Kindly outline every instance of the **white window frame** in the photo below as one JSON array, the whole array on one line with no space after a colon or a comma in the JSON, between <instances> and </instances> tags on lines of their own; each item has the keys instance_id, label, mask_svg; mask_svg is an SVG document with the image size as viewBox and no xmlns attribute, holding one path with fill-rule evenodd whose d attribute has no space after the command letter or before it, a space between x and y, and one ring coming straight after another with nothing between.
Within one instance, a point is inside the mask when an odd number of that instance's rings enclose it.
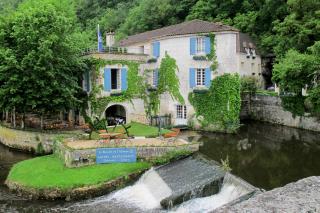
<instances>
[{"instance_id":1,"label":"white window frame","mask_svg":"<svg viewBox=\"0 0 320 213\"><path fill-rule=\"evenodd\" d=\"M205 72L206 72L205 68L197 68L196 71L195 79L196 85L196 87L204 87L205 85L205 76L206 78Z\"/></svg>"},{"instance_id":2,"label":"white window frame","mask_svg":"<svg viewBox=\"0 0 320 213\"><path fill-rule=\"evenodd\" d=\"M154 69L152 73L152 86L155 87L157 86L156 81L157 77L156 79L156 73L157 73L155 69Z\"/></svg>"},{"instance_id":3,"label":"white window frame","mask_svg":"<svg viewBox=\"0 0 320 213\"><path fill-rule=\"evenodd\" d=\"M187 119L187 109L186 105L176 105L176 118L179 119Z\"/></svg>"},{"instance_id":4,"label":"white window frame","mask_svg":"<svg viewBox=\"0 0 320 213\"><path fill-rule=\"evenodd\" d=\"M200 55L205 54L205 37L197 37L196 40L196 53Z\"/></svg>"}]
</instances>

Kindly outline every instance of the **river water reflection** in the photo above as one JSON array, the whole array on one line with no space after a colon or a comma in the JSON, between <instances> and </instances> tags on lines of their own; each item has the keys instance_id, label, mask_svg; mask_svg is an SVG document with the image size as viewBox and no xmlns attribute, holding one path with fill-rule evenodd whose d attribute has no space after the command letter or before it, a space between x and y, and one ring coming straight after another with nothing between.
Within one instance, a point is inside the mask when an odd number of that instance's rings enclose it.
<instances>
[{"instance_id":1,"label":"river water reflection","mask_svg":"<svg viewBox=\"0 0 320 213\"><path fill-rule=\"evenodd\" d=\"M203 146L200 148L200 152L206 155L213 160L219 161L228 157L233 174L239 176L253 185L267 190L282 186L288 183L310 176L315 176L320 175L320 134L314 132L308 131L260 122L249 122L242 127L238 133L233 135L227 134L222 134L202 133L194 139L203 142Z\"/></svg>"}]
</instances>

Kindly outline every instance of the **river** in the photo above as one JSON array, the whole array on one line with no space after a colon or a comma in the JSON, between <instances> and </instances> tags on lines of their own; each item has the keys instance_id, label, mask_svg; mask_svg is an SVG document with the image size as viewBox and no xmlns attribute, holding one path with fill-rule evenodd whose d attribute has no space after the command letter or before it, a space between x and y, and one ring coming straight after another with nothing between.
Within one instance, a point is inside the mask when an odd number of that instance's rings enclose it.
<instances>
[{"instance_id":1,"label":"river","mask_svg":"<svg viewBox=\"0 0 320 213\"><path fill-rule=\"evenodd\" d=\"M269 190L309 176L320 175L320 134L313 132L260 122L255 122L251 121L245 123L237 134L226 134L186 131L182 132L181 136L195 141L203 142L200 148L201 153L214 160L219 161L228 157L232 173L242 178L253 185L257 187ZM29 201L14 194L10 193L4 185L4 182L12 165L17 162L34 157L31 155L11 150L1 145L0 146L0 212L65 212L82 210L84 212L94 210L97 212L122 212L132 209L119 203L107 202L101 204L101 200L107 200L114 195L101 197L96 199L78 202L71 202L67 203L62 201L51 202L47 201ZM193 201L192 206L188 203L182 205L182 207L191 206L196 209L198 204L203 206L206 201L212 199L208 196L207 198ZM113 193L117 195L123 193L123 191ZM90 208L87 209L82 206L88 206L89 203ZM128 187L124 190L130 190Z\"/></svg>"}]
</instances>

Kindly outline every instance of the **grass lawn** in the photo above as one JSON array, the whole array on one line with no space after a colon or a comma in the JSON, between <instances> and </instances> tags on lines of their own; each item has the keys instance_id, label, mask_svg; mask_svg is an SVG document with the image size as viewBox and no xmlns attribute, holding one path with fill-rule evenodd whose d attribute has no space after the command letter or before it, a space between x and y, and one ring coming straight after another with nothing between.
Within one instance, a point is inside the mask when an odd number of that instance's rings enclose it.
<instances>
[{"instance_id":1,"label":"grass lawn","mask_svg":"<svg viewBox=\"0 0 320 213\"><path fill-rule=\"evenodd\" d=\"M156 127L151 126L135 122L131 122L130 124L126 124L126 126L132 125L130 126L132 127L128 129L130 135L137 136L153 137L157 137L158 135L158 128ZM161 129L161 134L170 132L170 130L165 129ZM116 131L122 131L120 130L124 128L121 126L117 126L115 130ZM113 131L113 128L109 128L108 131L111 132Z\"/></svg>"},{"instance_id":2,"label":"grass lawn","mask_svg":"<svg viewBox=\"0 0 320 213\"><path fill-rule=\"evenodd\" d=\"M107 181L115 179L118 177L124 176L137 171L149 168L151 166L148 162L127 163L107 164L95 165L78 168L68 168L64 167L63 163L56 155L49 155L47 156L39 157L20 162L14 165L9 174L8 180L16 182L25 186L41 189L42 188L52 188L69 189L84 186L100 184Z\"/></svg>"},{"instance_id":3,"label":"grass lawn","mask_svg":"<svg viewBox=\"0 0 320 213\"><path fill-rule=\"evenodd\" d=\"M261 90L257 90L256 93L257 94L269 96L278 96L278 93L274 92L275 91Z\"/></svg>"}]
</instances>

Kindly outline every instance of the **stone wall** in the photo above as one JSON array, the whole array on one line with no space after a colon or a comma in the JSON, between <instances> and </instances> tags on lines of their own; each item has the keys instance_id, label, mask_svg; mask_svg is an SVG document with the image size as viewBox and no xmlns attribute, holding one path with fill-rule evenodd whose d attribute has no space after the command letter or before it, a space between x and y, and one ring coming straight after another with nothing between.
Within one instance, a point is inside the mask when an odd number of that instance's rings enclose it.
<instances>
[{"instance_id":1,"label":"stone wall","mask_svg":"<svg viewBox=\"0 0 320 213\"><path fill-rule=\"evenodd\" d=\"M318 212L320 209L320 177L314 177L309 177L298 181L294 183L287 184L286 186L278 188L259 194L257 194L251 198L245 201L232 205L228 204L212 212L226 213L224 212L245 212L249 213L270 212Z\"/></svg>"},{"instance_id":2,"label":"stone wall","mask_svg":"<svg viewBox=\"0 0 320 213\"><path fill-rule=\"evenodd\" d=\"M53 148L53 142L56 137L60 135L66 136L71 134L61 133L63 134L52 134L39 132L25 131L13 129L6 127L0 125L0 143L1 143L9 147L17 149L24 151L42 154L51 153Z\"/></svg>"},{"instance_id":3,"label":"stone wall","mask_svg":"<svg viewBox=\"0 0 320 213\"><path fill-rule=\"evenodd\" d=\"M320 131L320 123L317 118L313 117L299 116L293 117L292 113L284 110L281 104L281 98L272 96L260 95L255 95L250 98L247 96L243 96L241 114L241 119L250 119L264 121L277 124L298 128L315 131Z\"/></svg>"},{"instance_id":4,"label":"stone wall","mask_svg":"<svg viewBox=\"0 0 320 213\"><path fill-rule=\"evenodd\" d=\"M63 142L57 142L55 145L55 153L59 155L60 159L63 159L66 167L79 167L88 165L92 165L96 163L96 148L74 150L64 145ZM153 146L146 146L136 147L137 151L137 158L149 159L163 156L168 153L172 151L180 151L187 150L193 152L199 151L199 143L191 143L187 145L175 146L163 146L159 147ZM110 148L115 148L117 147L108 147Z\"/></svg>"}]
</instances>

